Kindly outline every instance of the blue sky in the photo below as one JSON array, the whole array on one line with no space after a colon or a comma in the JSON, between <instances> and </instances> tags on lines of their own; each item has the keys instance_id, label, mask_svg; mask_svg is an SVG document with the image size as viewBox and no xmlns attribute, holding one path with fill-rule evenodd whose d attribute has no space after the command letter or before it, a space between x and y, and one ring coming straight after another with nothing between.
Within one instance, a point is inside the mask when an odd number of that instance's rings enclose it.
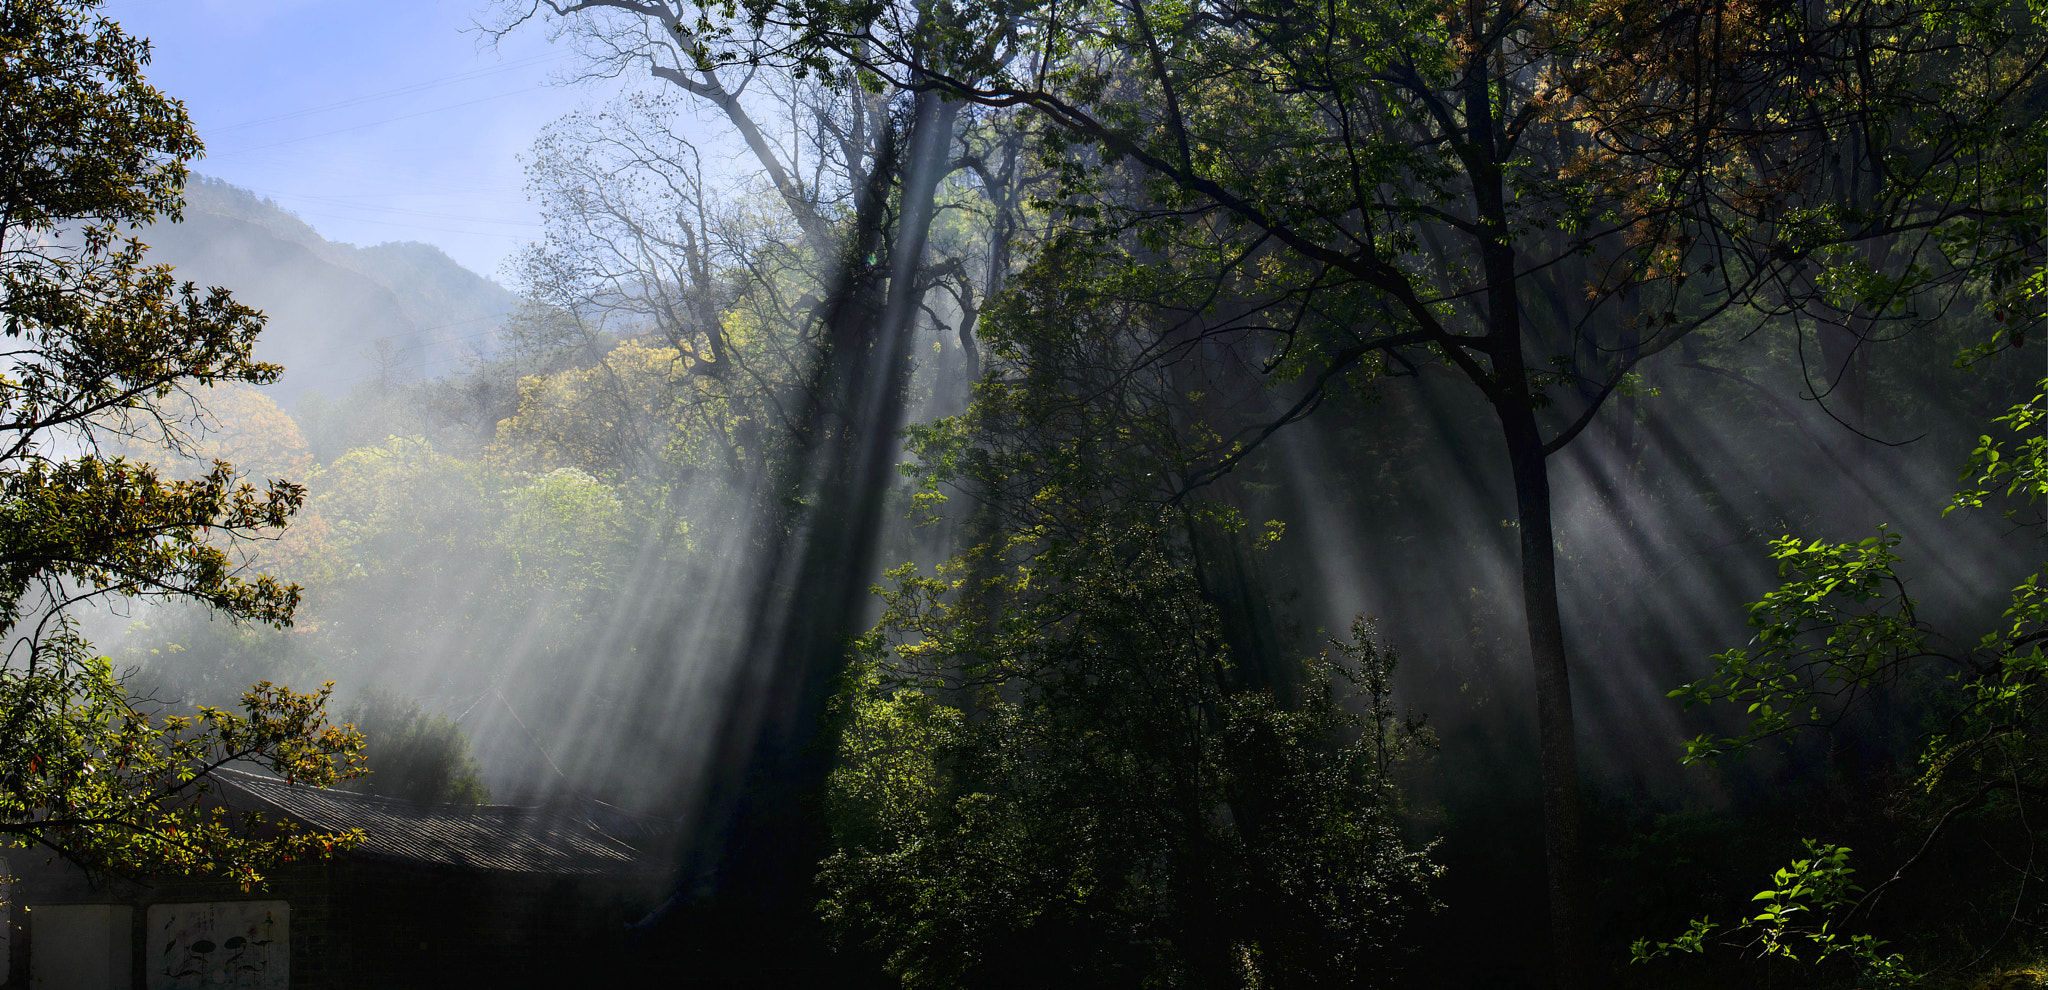
<instances>
[{"instance_id":1,"label":"blue sky","mask_svg":"<svg viewBox=\"0 0 2048 990\"><path fill-rule=\"evenodd\" d=\"M269 196L332 239L363 245L411 239L436 244L470 269L505 281L499 266L539 232L536 206L527 200L520 160L542 126L582 105L605 100L617 89L554 84L576 64L566 48L550 47L538 29L515 35L494 51L481 45L471 22L483 16L484 0L108 0L102 12L155 44L151 83L185 102L209 152L193 169Z\"/></svg>"}]
</instances>

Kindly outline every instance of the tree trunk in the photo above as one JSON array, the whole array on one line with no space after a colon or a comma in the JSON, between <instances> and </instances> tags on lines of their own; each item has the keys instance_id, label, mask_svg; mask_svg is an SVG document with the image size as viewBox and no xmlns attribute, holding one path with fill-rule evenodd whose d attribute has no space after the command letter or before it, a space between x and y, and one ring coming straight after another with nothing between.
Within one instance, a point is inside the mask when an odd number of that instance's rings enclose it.
<instances>
[{"instance_id":1,"label":"tree trunk","mask_svg":"<svg viewBox=\"0 0 2048 990\"><path fill-rule=\"evenodd\" d=\"M833 754L823 712L847 658L846 642L860 631L905 405L922 267L935 196L958 107L922 93L913 108L899 157L892 138L859 205L839 285L818 308L825 347L798 425L804 440L775 487L782 508L766 513L762 526L765 551L725 709L674 896L640 925L644 931L666 914L709 897L716 906L682 937L724 962L749 966L776 955L779 966L816 964L804 931L816 924L808 886L827 845L819 803ZM887 236L891 185L901 189L891 238Z\"/></svg>"},{"instance_id":2,"label":"tree trunk","mask_svg":"<svg viewBox=\"0 0 2048 990\"><path fill-rule=\"evenodd\" d=\"M1562 990L1587 986L1584 852L1574 717L1558 595L1550 488L1543 442L1529 406L1515 405L1498 409L1508 445L1517 502L1524 609L1533 666L1540 758L1548 895L1557 978Z\"/></svg>"},{"instance_id":3,"label":"tree trunk","mask_svg":"<svg viewBox=\"0 0 2048 990\"><path fill-rule=\"evenodd\" d=\"M1551 498L1543 438L1535 419L1536 403L1525 358L1521 291L1524 275L1518 269L1508 213L1507 161L1493 101L1493 80L1505 71L1497 64L1492 71L1472 71L1464 92L1466 139L1461 152L1472 180L1475 211L1483 232L1478 242L1486 282L1485 343L1480 346L1491 362L1490 373L1467 372L1489 397L1504 430L1517 499L1524 608L1534 670L1554 973L1558 990L1586 988L1583 848L1574 720L1557 590ZM1475 52L1484 48L1485 0L1467 0L1465 15Z\"/></svg>"}]
</instances>

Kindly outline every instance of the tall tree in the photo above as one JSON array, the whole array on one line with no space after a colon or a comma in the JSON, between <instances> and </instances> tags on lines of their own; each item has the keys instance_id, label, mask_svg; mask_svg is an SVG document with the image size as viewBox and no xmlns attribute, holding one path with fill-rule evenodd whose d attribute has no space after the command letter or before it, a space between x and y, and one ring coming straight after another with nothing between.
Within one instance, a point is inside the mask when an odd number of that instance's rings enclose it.
<instances>
[{"instance_id":1,"label":"tall tree","mask_svg":"<svg viewBox=\"0 0 2048 990\"><path fill-rule=\"evenodd\" d=\"M1220 597L1211 534L1238 534L1243 519L1215 502L1173 506L1159 470L1201 439L1204 403L1179 400L1194 378L1158 374L1133 355L1146 351L1171 271L1114 269L1126 302L1061 306L1069 291L1099 288L1103 273L1051 251L997 300L986 326L993 363L966 414L909 430L931 505L950 488L971 503L958 554L926 579L907 564L868 645L873 651L844 695L848 723L833 798L840 847L823 871L827 914L847 932L867 935L907 986L1378 985L1400 968L1403 926L1436 871L1398 839L1393 760L1416 725L1394 718L1388 696L1392 656L1376 651L1359 623L1338 667L1298 663L1271 632L1255 653L1231 606L1264 603L1254 582L1238 582L1236 601ZM1371 716L1349 721L1347 693L1331 679L1349 680Z\"/></svg>"},{"instance_id":2,"label":"tall tree","mask_svg":"<svg viewBox=\"0 0 2048 990\"><path fill-rule=\"evenodd\" d=\"M539 21L555 40L575 45L584 57L587 77L608 78L644 73L668 92L717 111L759 167L759 175L804 234L816 261L835 259L849 209L870 182L890 114L907 91L889 78L855 72L850 66L753 60L735 64L736 51L782 48L790 39L785 30L763 23L744 31L744 40L729 37L712 13L678 0L498 0L487 37L495 39ZM949 128L943 167L931 178L934 185L959 171L974 175L966 187L980 194L990 215L974 245L935 243L939 258L923 276L926 289L944 287L956 305L961 354L970 380L979 365L972 330L982 301L998 291L1009 270L1023 210L1018 173L1021 131L1003 115L966 115L942 95L940 112ZM635 163L694 160L695 151L677 143ZM670 170L685 184L690 167Z\"/></svg>"},{"instance_id":3,"label":"tall tree","mask_svg":"<svg viewBox=\"0 0 2048 990\"><path fill-rule=\"evenodd\" d=\"M810 812L823 788L828 755L813 744L823 706L848 658L845 642L860 631L889 488L896 477L896 435L907 415L915 333L944 319L934 290L943 286L955 303L961 355L974 354L972 321L1010 263L1006 244L988 241L972 257L935 235L945 179L966 169L992 180L1017 168L1016 141L963 142L964 104L933 88L911 91L841 67L823 73L792 65L731 66L704 49L699 12L688 3L518 0L500 4L499 33L537 19L581 45L593 74L645 71L664 85L715 108L742 141L803 236L776 263L795 257L818 292L779 313L778 328L804 344L791 352L796 380L755 423L776 435L753 446L776 451L775 463L749 481L756 489L748 577L728 592L738 631L730 669L705 760L707 784L679 780L678 804L699 798L689 874L712 873L753 908L778 909L770 902L798 903L825 841L822 826ZM666 216L615 225L621 211L606 209L605 247L631 243L629 264L597 281L594 297L605 306L656 299L673 283L679 296L704 295L687 236L654 243L651 232L681 229ZM978 188L999 219L984 234L1008 241L1022 203L1006 181L983 181ZM569 176L588 203L603 198L605 178ZM669 162L687 165L692 152L662 134ZM723 327L681 328L714 350ZM622 119L607 126L609 141L639 141ZM688 167L666 169L672 193L691 183ZM705 190L697 185L673 199L703 204ZM978 361L955 360L963 380L978 372ZM664 157L658 149L634 159L641 168Z\"/></svg>"},{"instance_id":4,"label":"tall tree","mask_svg":"<svg viewBox=\"0 0 2048 990\"><path fill-rule=\"evenodd\" d=\"M1562 984L1584 983L1585 883L1568 653L1560 612L1549 459L1582 432L1640 364L1710 320L1817 320L1868 336L1876 327L1933 318L1950 298L1932 290L1989 279L2001 290L2021 260L2039 255L2038 213L2017 190L2039 188L2037 128L2047 46L2024 5L1843 2L1769 7L1712 0L1674 4L1312 4L1271 0L860 4L754 0L729 22L693 25L704 58L851 66L891 85L989 106L1031 108L1067 150L1067 202L1084 230L1141 230L1154 263L1206 266L1233 297L1264 300L1267 318L1238 321L1240 332L1268 337L1271 369L1300 382L1280 413L1209 464L1190 464L1177 484L1189 492L1229 472L1264 436L1309 412L1337 376L1425 357L1466 380L1500 427L1517 506L1522 596L1535 684L1553 940Z\"/></svg>"}]
</instances>

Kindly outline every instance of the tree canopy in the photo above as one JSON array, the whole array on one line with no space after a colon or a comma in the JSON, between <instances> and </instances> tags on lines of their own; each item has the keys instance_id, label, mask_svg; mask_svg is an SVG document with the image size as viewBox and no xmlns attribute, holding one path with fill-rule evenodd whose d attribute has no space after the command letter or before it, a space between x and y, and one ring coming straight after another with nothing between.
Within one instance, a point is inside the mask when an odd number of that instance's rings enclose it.
<instances>
[{"instance_id":1,"label":"tree canopy","mask_svg":"<svg viewBox=\"0 0 2048 990\"><path fill-rule=\"evenodd\" d=\"M287 480L251 485L220 460L197 477L171 480L149 464L100 453L103 440L139 440L183 447L191 443L205 386L273 381L281 370L250 356L263 318L220 289L201 290L144 261L145 247L120 229L176 212L187 163L200 147L182 106L143 81L149 46L96 13L94 0L12 0L0 5L0 99L7 121L0 151L0 316L9 345L0 393L0 632L10 643L0 685L0 835L45 846L91 868L214 872L253 884L271 864L334 848L349 837L308 833L200 804L206 773L229 763L248 763L316 785L354 773L361 739L325 723L326 689L305 695L265 682L243 693L239 713L203 706L194 715L162 714L126 690L112 666L77 635L66 608L107 595L195 600L238 620L287 625L300 599L299 586L241 570L235 544L281 530L304 501L304 490Z\"/></svg>"},{"instance_id":2,"label":"tree canopy","mask_svg":"<svg viewBox=\"0 0 2048 990\"><path fill-rule=\"evenodd\" d=\"M1068 156L1062 159L1066 211L1078 232L1124 242L1137 262L1203 276L1214 290L1169 332L1247 338L1266 372L1304 380L1282 409L1222 431L1223 449L1174 464L1173 498L1212 482L1276 429L1316 408L1333 377L1440 361L1464 378L1498 422L1516 495L1523 599L1541 731L1552 919L1563 973L1582 972L1587 907L1570 668L1560 613L1549 458L1576 438L1642 362L1707 324L1788 319L1819 338L1811 390L1854 428L1861 418L1856 355L1876 338L1941 314L1964 286L2017 300L2031 243L2046 57L2034 10L2023 5L1846 3L1755 9L1724 4L1466 4L1304 6L1296 3L856 4L758 1L677 24L707 62L780 62L997 108L1027 108ZM1120 297L1121 284L1068 297L1075 309ZM1196 352L1167 346L1157 363L1203 364Z\"/></svg>"},{"instance_id":3,"label":"tree canopy","mask_svg":"<svg viewBox=\"0 0 2048 990\"><path fill-rule=\"evenodd\" d=\"M1417 941L1482 983L1599 984L1630 943L1766 874L1758 915L1638 947L1643 957L1737 940L1771 967L1824 962L1819 978L1910 980L1926 951L2006 936L1962 888L1985 882L2032 922L2028 775L2038 772L2038 578L2007 594L2003 570L2033 551L1981 528L1961 530L1927 597L1900 533L1947 458L1891 446L1924 430L1934 448L2004 407L2041 301L2044 19L2032 2L1298 3L1288 0L1020 2L503 0L492 33L540 20L598 77L646 71L655 89L568 117L540 136L529 172L548 230L518 261L529 295L498 352L439 382L384 378L222 447L293 464L292 427L310 437L303 520L254 559L316 577L289 632L166 619L145 631L154 670L213 688L281 670L348 671L422 696L402 735L437 790L465 766L441 708L492 742L477 758L533 788L629 796L689 824L672 894L635 934L744 981L763 957L920 985L1325 985L1389 981ZM2038 493L2038 451L2018 436L1977 443L1967 502ZM1855 890L1850 857L1918 878L1964 826L2016 880L1958 867L1947 890L1892 878ZM713 110L761 173L722 186L689 110ZM1425 732L1390 700L1398 641L1405 699L1428 696L1446 752L1423 771ZM1889 947L1860 929L1913 889L1917 942ZM1325 648L1321 634L1364 610L1384 615ZM1936 642L1947 628L1996 629L1973 649ZM2039 400L2007 414L2022 434L2042 426Z\"/></svg>"}]
</instances>

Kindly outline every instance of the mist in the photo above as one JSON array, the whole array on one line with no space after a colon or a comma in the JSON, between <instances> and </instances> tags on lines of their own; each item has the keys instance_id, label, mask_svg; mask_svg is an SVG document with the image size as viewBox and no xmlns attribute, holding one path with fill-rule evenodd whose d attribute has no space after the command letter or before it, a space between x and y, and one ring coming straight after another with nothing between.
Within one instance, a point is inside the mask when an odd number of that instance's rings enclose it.
<instances>
[{"instance_id":1,"label":"mist","mask_svg":"<svg viewBox=\"0 0 2048 990\"><path fill-rule=\"evenodd\" d=\"M632 884L500 909L528 926L580 924L576 951L622 985L702 981L900 986L1663 986L1776 972L1738 948L1718 970L1637 967L1629 947L1745 904L1812 837L1854 846L1868 885L1917 865L1952 819L1974 845L1849 915L1963 984L1992 966L2037 966L2043 917L2029 852L2032 783L1935 802L1948 757L1931 755L1983 706L1957 699L2025 655L2039 555L2037 491L1985 465L1998 417L2038 394L2039 198L2006 203L1992 184L1915 200L1861 136L1823 168L1817 130L1727 139L1724 163L1637 185L1621 152L1667 136L1616 107L1671 80L1592 84L1559 68L1490 69L1526 146L1484 166L1415 108L1456 86L1289 67L1311 83L1261 82L1268 38L1223 17L1234 48L1161 54L1091 21L1093 50L1020 13L933 27L922 5L880 7L860 26L783 10L716 26L677 5L504 3L478 12L479 45L545 38L585 105L538 131L522 161L541 232L494 273L469 272L430 243L338 244L271 199L194 173L180 218L138 229L151 258L266 314L254 358L284 366L275 383L195 386L181 444L129 435L96 448L189 479L219 462L306 488L288 528L218 536L240 569L304 587L290 623L272 629L159 595L98 600L75 610L84 634L155 714L231 705L255 682L334 688L327 714L363 731L370 774L338 786L440 822L560 815L636 866ZM1772 541L1883 542L1898 538L1890 582L1776 640L1757 603L1802 573ZM1793 641L1815 728L1748 738L1762 693L1688 705L1680 695ZM1817 665L1854 619L1904 607L1917 637L1860 680ZM391 980L447 978L487 955L517 984L516 952L475 946L393 966ZM1655 198L1745 165L1778 154L1752 189ZM1995 110L2019 119L2039 110L2042 80L2030 69ZM1980 154L2039 185L2038 144ZM1355 88L1369 113L1296 96ZM2007 921L1956 907L1995 890ZM1999 745L2032 754L2026 713ZM2038 54L2038 26L1996 43Z\"/></svg>"}]
</instances>

